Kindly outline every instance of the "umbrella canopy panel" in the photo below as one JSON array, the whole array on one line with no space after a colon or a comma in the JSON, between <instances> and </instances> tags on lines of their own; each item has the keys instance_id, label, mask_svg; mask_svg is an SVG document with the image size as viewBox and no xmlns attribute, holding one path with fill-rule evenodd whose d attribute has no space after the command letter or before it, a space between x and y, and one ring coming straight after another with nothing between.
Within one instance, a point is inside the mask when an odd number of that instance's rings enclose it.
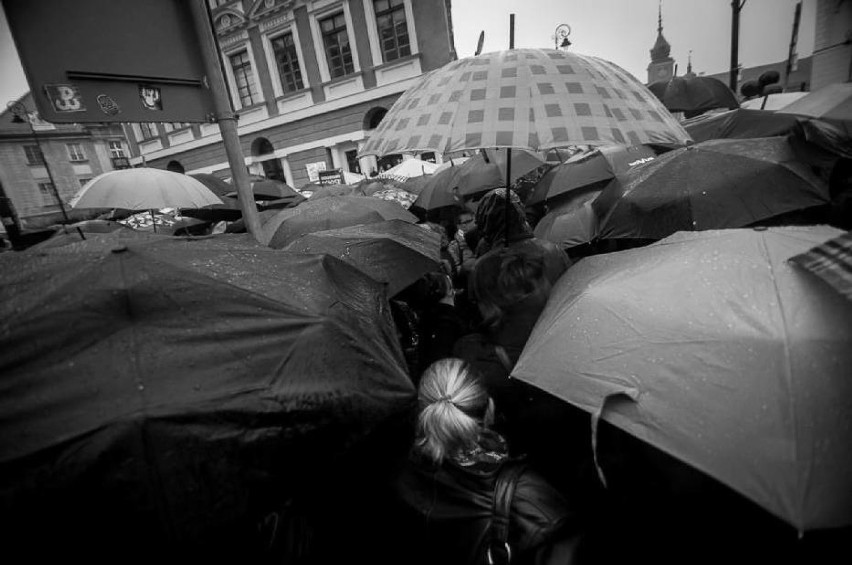
<instances>
[{"instance_id":1,"label":"umbrella canopy panel","mask_svg":"<svg viewBox=\"0 0 852 565\"><path fill-rule=\"evenodd\" d=\"M609 185L593 204L600 220L600 238L642 238L661 239L678 231L744 227L759 221L789 212L829 203L828 185L805 165L797 161L792 149L785 138L711 140L663 154L652 161L636 167Z\"/></svg>"},{"instance_id":2,"label":"umbrella canopy panel","mask_svg":"<svg viewBox=\"0 0 852 565\"><path fill-rule=\"evenodd\" d=\"M835 83L808 94L777 110L780 113L800 115L820 118L844 128L847 134L852 135L852 82Z\"/></svg>"},{"instance_id":3,"label":"umbrella canopy panel","mask_svg":"<svg viewBox=\"0 0 852 565\"><path fill-rule=\"evenodd\" d=\"M734 109L740 107L735 94L724 82L716 78L704 76L696 76L692 77L674 77L666 82L652 83L649 88L663 103L669 111L692 113L721 108Z\"/></svg>"},{"instance_id":4,"label":"umbrella canopy panel","mask_svg":"<svg viewBox=\"0 0 852 565\"><path fill-rule=\"evenodd\" d=\"M531 205L557 197L582 187L611 179L617 175L625 173L634 167L654 159L657 155L651 148L644 146L633 147L617 146L599 148L587 153L574 156L547 172L540 180L527 200L526 204Z\"/></svg>"},{"instance_id":5,"label":"umbrella canopy panel","mask_svg":"<svg viewBox=\"0 0 852 565\"><path fill-rule=\"evenodd\" d=\"M309 253L328 253L356 267L375 280L388 285L388 295L393 296L410 285L427 272L437 269L441 261L440 251L441 237L436 233L402 220L389 221L316 232L304 235L285 247L286 251Z\"/></svg>"},{"instance_id":6,"label":"umbrella canopy panel","mask_svg":"<svg viewBox=\"0 0 852 565\"><path fill-rule=\"evenodd\" d=\"M580 144L596 145L656 143L681 146L690 138L659 100L633 76L611 62L570 52L544 49L514 49L457 60L422 77L397 100L367 142L359 155L382 155L404 152L436 151L444 153L481 148L517 148L535 151Z\"/></svg>"},{"instance_id":7,"label":"umbrella canopy panel","mask_svg":"<svg viewBox=\"0 0 852 565\"><path fill-rule=\"evenodd\" d=\"M105 544L136 541L163 546L228 547L236 533L254 527L258 502L296 492L314 469L337 459L387 418L409 405L414 392L396 339L383 288L359 271L329 256L287 254L252 244L237 236L192 241L154 237L142 242L114 234L43 253L5 254L1 258L0 317L0 437L0 521L8 535L42 533L46 515L79 535L98 530Z\"/></svg>"},{"instance_id":8,"label":"umbrella canopy panel","mask_svg":"<svg viewBox=\"0 0 852 565\"><path fill-rule=\"evenodd\" d=\"M558 281L512 375L530 383L608 421L722 482L802 531L852 525L852 380L848 379L852 358L852 304L813 276L787 263L788 258L840 234L839 230L817 226L680 233L641 249L588 257L576 264Z\"/></svg>"},{"instance_id":9,"label":"umbrella canopy panel","mask_svg":"<svg viewBox=\"0 0 852 565\"><path fill-rule=\"evenodd\" d=\"M398 219L411 223L417 223L417 218L395 201L359 196L336 196L315 200L311 199L295 208L283 210L264 222L262 226L262 238L269 246L277 249L283 247L304 234L362 224L374 223L389 220Z\"/></svg>"}]
</instances>

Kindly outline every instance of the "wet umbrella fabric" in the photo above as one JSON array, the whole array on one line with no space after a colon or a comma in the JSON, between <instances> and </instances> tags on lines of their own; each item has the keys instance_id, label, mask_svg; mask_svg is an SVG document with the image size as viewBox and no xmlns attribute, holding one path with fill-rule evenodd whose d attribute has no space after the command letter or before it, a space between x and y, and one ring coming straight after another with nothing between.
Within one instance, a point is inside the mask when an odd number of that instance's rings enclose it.
<instances>
[{"instance_id":1,"label":"wet umbrella fabric","mask_svg":"<svg viewBox=\"0 0 852 565\"><path fill-rule=\"evenodd\" d=\"M339 459L383 421L409 404L414 394L394 332L383 288L360 271L330 256L283 254L234 235L192 240L150 235L144 242L115 231L100 238L41 253L3 255L2 264L0 343L0 435L8 440L0 443L0 521L7 535L42 539L45 524L59 529L50 536L80 546L91 545L91 532L97 532L98 552L105 547L190 548L206 553L247 542L260 512L302 488L312 472Z\"/></svg>"},{"instance_id":2,"label":"wet umbrella fabric","mask_svg":"<svg viewBox=\"0 0 852 565\"><path fill-rule=\"evenodd\" d=\"M690 134L696 143L712 139L745 139L786 135L794 129L799 119L796 116L754 109L739 108L710 116L700 116L683 122L684 129Z\"/></svg>"},{"instance_id":3,"label":"wet umbrella fabric","mask_svg":"<svg viewBox=\"0 0 852 565\"><path fill-rule=\"evenodd\" d=\"M537 223L534 232L535 236L557 244L564 248L569 248L588 243L596 238L599 230L598 219L591 202L599 196L601 190L591 190L589 191L582 191L568 202L549 212Z\"/></svg>"},{"instance_id":4,"label":"wet umbrella fabric","mask_svg":"<svg viewBox=\"0 0 852 565\"><path fill-rule=\"evenodd\" d=\"M852 358L852 304L816 278L787 263L788 258L836 236L840 231L823 226L683 232L644 248L584 258L565 273L556 286L512 374L608 422L695 467L738 492L801 531L852 525L852 381L847 377Z\"/></svg>"},{"instance_id":5,"label":"wet umbrella fabric","mask_svg":"<svg viewBox=\"0 0 852 565\"><path fill-rule=\"evenodd\" d=\"M792 149L784 137L753 139L711 140L666 153L633 169L622 178L610 184L595 201L593 205L600 220L600 238L640 238L661 239L678 231L743 227L784 213L829 203L828 185L805 165L797 161Z\"/></svg>"},{"instance_id":6,"label":"wet umbrella fabric","mask_svg":"<svg viewBox=\"0 0 852 565\"><path fill-rule=\"evenodd\" d=\"M357 268L375 280L387 284L389 297L395 295L428 272L439 268L441 260L440 251L441 239L438 234L402 220L389 221L316 232L304 235L285 247L285 251L308 253L325 253L338 258Z\"/></svg>"},{"instance_id":7,"label":"wet umbrella fabric","mask_svg":"<svg viewBox=\"0 0 852 565\"><path fill-rule=\"evenodd\" d=\"M779 113L807 116L821 119L845 129L847 135L852 135L852 83L835 83L822 88L816 91L811 92L777 111Z\"/></svg>"},{"instance_id":8,"label":"wet umbrella fabric","mask_svg":"<svg viewBox=\"0 0 852 565\"><path fill-rule=\"evenodd\" d=\"M107 172L97 176L80 189L70 202L71 208L120 208L130 210L156 210L166 208L196 208L223 203L221 199L203 184L190 176L165 170L149 168L134 168Z\"/></svg>"},{"instance_id":9,"label":"wet umbrella fabric","mask_svg":"<svg viewBox=\"0 0 852 565\"><path fill-rule=\"evenodd\" d=\"M277 249L284 247L302 235L313 232L397 219L416 224L417 218L396 202L374 198L359 196L338 196L314 200L310 199L297 207L281 211L262 223L261 236L269 246Z\"/></svg>"},{"instance_id":10,"label":"wet umbrella fabric","mask_svg":"<svg viewBox=\"0 0 852 565\"><path fill-rule=\"evenodd\" d=\"M545 49L515 49L460 59L423 76L397 100L358 155L384 155L403 152L434 151L445 153L477 148L514 148L535 151L580 144L596 145L657 143L683 145L689 137L658 99L634 77L616 65L605 60L569 52Z\"/></svg>"},{"instance_id":11,"label":"wet umbrella fabric","mask_svg":"<svg viewBox=\"0 0 852 565\"><path fill-rule=\"evenodd\" d=\"M233 187L224 180L212 174L206 173L189 174L189 176L197 180L203 184L215 194L219 197L224 199L225 196L233 191Z\"/></svg>"},{"instance_id":12,"label":"wet umbrella fabric","mask_svg":"<svg viewBox=\"0 0 852 565\"><path fill-rule=\"evenodd\" d=\"M651 148L644 146L631 147L619 146L612 146L599 148L587 153L574 156L548 171L539 181L526 201L527 206L556 198L579 188L612 179L636 166L654 159L657 155Z\"/></svg>"},{"instance_id":13,"label":"wet umbrella fabric","mask_svg":"<svg viewBox=\"0 0 852 565\"><path fill-rule=\"evenodd\" d=\"M701 112L718 108L734 109L740 107L735 94L724 82L712 77L697 76L693 77L674 77L666 82L659 82L651 84L649 88L663 103L669 111L690 113Z\"/></svg>"},{"instance_id":14,"label":"wet umbrella fabric","mask_svg":"<svg viewBox=\"0 0 852 565\"><path fill-rule=\"evenodd\" d=\"M507 151L498 149L481 152L459 164L444 169L427 180L421 193L412 206L425 210L430 210L459 203L459 199L469 198L506 185ZM512 182L545 164L543 160L533 152L518 150L512 152L511 177Z\"/></svg>"},{"instance_id":15,"label":"wet umbrella fabric","mask_svg":"<svg viewBox=\"0 0 852 565\"><path fill-rule=\"evenodd\" d=\"M848 299L852 301L852 232L846 232L832 239L820 244L805 252L791 258L790 261L807 270L824 280L839 293Z\"/></svg>"}]
</instances>

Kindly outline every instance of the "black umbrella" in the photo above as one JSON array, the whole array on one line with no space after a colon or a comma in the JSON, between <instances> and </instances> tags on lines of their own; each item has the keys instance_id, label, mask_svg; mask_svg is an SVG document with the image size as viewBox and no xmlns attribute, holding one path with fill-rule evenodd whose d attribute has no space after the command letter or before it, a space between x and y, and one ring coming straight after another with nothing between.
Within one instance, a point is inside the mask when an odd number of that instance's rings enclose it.
<instances>
[{"instance_id":1,"label":"black umbrella","mask_svg":"<svg viewBox=\"0 0 852 565\"><path fill-rule=\"evenodd\" d=\"M734 109L739 107L736 95L725 83L716 78L704 76L697 76L693 77L675 77L666 82L659 82L651 84L649 88L663 103L670 112L700 113L708 110L720 108Z\"/></svg>"},{"instance_id":2,"label":"black umbrella","mask_svg":"<svg viewBox=\"0 0 852 565\"><path fill-rule=\"evenodd\" d=\"M362 224L366 224L398 219L411 223L417 223L417 218L396 202L377 198L358 196L336 196L307 201L294 208L282 210L262 223L262 239L274 248L282 248L304 234Z\"/></svg>"},{"instance_id":3,"label":"black umbrella","mask_svg":"<svg viewBox=\"0 0 852 565\"><path fill-rule=\"evenodd\" d=\"M335 464L342 475L352 471L340 460L380 425L409 405L414 393L394 332L383 288L360 271L330 256L282 253L253 243L241 235L189 240L153 235L143 242L114 231L89 241L41 253L3 254L0 258L0 494L0 521L6 542L36 552L97 555L111 549L159 554L181 548L197 556L241 548L255 534L259 516L309 485L312 475ZM43 547L45 528L50 530L51 545Z\"/></svg>"},{"instance_id":4,"label":"black umbrella","mask_svg":"<svg viewBox=\"0 0 852 565\"><path fill-rule=\"evenodd\" d=\"M794 129L799 119L795 116L762 110L741 108L708 116L704 115L687 120L682 123L684 128L697 143L711 139L730 139L734 138L745 139L786 135Z\"/></svg>"},{"instance_id":5,"label":"black umbrella","mask_svg":"<svg viewBox=\"0 0 852 565\"><path fill-rule=\"evenodd\" d=\"M805 165L797 161L792 149L784 137L751 139L711 140L660 155L656 159L633 169L622 178L613 181L592 204L600 220L599 238L638 238L661 239L676 232L742 227L783 214L829 203L828 185Z\"/></svg>"},{"instance_id":6,"label":"black umbrella","mask_svg":"<svg viewBox=\"0 0 852 565\"><path fill-rule=\"evenodd\" d=\"M437 233L399 219L364 225L359 225L305 234L285 247L286 251L309 253L327 253L355 266L373 279L388 285L388 294L392 296L403 290L427 272L438 269L441 262L441 237Z\"/></svg>"},{"instance_id":7,"label":"black umbrella","mask_svg":"<svg viewBox=\"0 0 852 565\"><path fill-rule=\"evenodd\" d=\"M530 206L544 201L554 199L578 189L613 179L616 175L625 173L632 168L655 158L657 153L648 147L640 145L631 147L621 146L611 146L599 148L587 153L575 155L546 172L536 185L526 201L526 205Z\"/></svg>"}]
</instances>

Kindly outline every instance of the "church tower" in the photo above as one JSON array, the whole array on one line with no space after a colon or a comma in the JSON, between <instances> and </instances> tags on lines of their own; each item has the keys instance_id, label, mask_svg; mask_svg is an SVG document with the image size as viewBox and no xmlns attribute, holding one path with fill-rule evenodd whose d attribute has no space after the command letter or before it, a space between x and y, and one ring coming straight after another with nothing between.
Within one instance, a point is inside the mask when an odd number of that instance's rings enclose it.
<instances>
[{"instance_id":1,"label":"church tower","mask_svg":"<svg viewBox=\"0 0 852 565\"><path fill-rule=\"evenodd\" d=\"M656 41L650 52L651 58L651 63L647 66L648 74L648 84L661 81L667 81L674 77L674 60L670 56L671 47L667 40L663 36L662 29L661 1L658 11L658 33Z\"/></svg>"}]
</instances>

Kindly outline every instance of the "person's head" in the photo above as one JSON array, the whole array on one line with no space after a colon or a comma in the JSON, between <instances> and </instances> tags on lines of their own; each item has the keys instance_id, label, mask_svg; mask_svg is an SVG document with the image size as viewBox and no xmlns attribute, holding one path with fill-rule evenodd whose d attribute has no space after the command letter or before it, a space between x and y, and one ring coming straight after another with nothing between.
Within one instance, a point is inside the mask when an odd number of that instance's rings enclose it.
<instances>
[{"instance_id":1,"label":"person's head","mask_svg":"<svg viewBox=\"0 0 852 565\"><path fill-rule=\"evenodd\" d=\"M456 223L459 229L464 233L474 230L476 226L474 219L474 214L466 208L461 208L456 217Z\"/></svg>"},{"instance_id":2,"label":"person's head","mask_svg":"<svg viewBox=\"0 0 852 565\"><path fill-rule=\"evenodd\" d=\"M498 188L490 191L479 202L475 216L475 222L484 245L483 252L499 246L506 242L507 236L509 241L527 236L532 236L532 230L526 219L524 206L515 192L510 190L507 204L507 188Z\"/></svg>"},{"instance_id":3,"label":"person's head","mask_svg":"<svg viewBox=\"0 0 852 565\"><path fill-rule=\"evenodd\" d=\"M446 456L466 450L476 445L482 429L488 426L493 418L493 403L470 365L458 358L446 358L434 362L425 370L421 378L418 391L419 413L417 425L417 440L416 447L419 452L434 462L440 464Z\"/></svg>"},{"instance_id":4,"label":"person's head","mask_svg":"<svg viewBox=\"0 0 852 565\"><path fill-rule=\"evenodd\" d=\"M544 261L542 257L535 257L503 248L488 253L477 260L473 273L473 288L484 325L493 330L499 329L508 310L517 304L526 303L531 298L536 299L536 304L544 305L551 290L551 284L545 275Z\"/></svg>"}]
</instances>

